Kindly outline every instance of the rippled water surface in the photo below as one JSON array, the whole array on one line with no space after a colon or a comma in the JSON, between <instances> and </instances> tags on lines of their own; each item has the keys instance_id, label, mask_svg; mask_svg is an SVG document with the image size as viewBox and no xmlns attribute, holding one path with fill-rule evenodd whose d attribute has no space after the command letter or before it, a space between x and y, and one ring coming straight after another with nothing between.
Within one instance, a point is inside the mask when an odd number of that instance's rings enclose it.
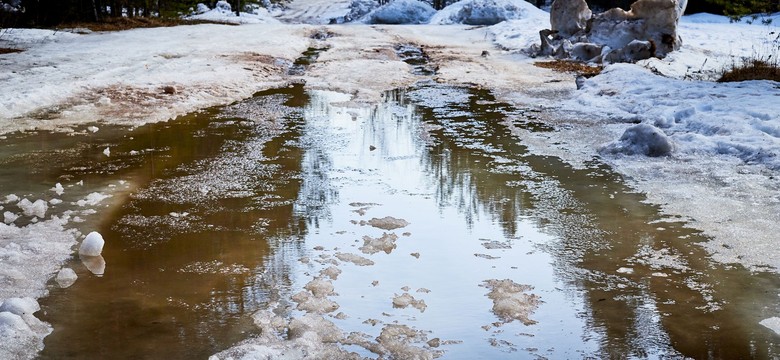
<instances>
[{"instance_id":1,"label":"rippled water surface","mask_svg":"<svg viewBox=\"0 0 780 360\"><path fill-rule=\"evenodd\" d=\"M303 315L293 298L322 270L332 265L341 271L328 298L338 306L324 316L342 330L377 337L385 325L402 323L425 334L409 342L433 355L456 359L625 357L768 358L780 355L777 336L757 323L778 313L778 277L712 263L696 243L706 240L678 219L664 218L595 158L589 169L573 169L557 159L529 154L512 128L551 131L529 109L517 109L496 101L487 91L422 83L413 88L387 93L383 103L368 107L351 106L346 95L293 87L260 93L253 99L172 121L131 130L109 129L79 135L31 134L6 139L3 179L29 178L29 183L3 181L3 192L46 192L56 181L67 185L87 178L74 199L96 190L114 195L99 212L74 225L83 232L98 229L106 239L104 275L94 276L74 258L71 264L81 277L66 290L52 285L40 316L55 327L40 358L205 358L259 333L250 315L271 308L288 319ZM353 345L345 347L363 356L376 357L368 348ZM381 238L394 240L378 250L366 245ZM381 225L384 217L409 223L399 227ZM349 260L354 254L374 263L362 266ZM409 306L398 305L401 297L414 300ZM111 156L100 153L107 146Z\"/></svg>"}]
</instances>

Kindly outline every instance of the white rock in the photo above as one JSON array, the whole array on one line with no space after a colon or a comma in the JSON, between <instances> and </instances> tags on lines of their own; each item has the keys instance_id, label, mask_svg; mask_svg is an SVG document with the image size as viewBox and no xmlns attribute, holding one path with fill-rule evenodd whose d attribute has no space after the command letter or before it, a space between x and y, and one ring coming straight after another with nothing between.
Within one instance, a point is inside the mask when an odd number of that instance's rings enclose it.
<instances>
[{"instance_id":1,"label":"white rock","mask_svg":"<svg viewBox=\"0 0 780 360\"><path fill-rule=\"evenodd\" d=\"M101 234L94 232L89 233L83 241L79 249L79 254L85 256L100 256L105 242Z\"/></svg>"}]
</instances>

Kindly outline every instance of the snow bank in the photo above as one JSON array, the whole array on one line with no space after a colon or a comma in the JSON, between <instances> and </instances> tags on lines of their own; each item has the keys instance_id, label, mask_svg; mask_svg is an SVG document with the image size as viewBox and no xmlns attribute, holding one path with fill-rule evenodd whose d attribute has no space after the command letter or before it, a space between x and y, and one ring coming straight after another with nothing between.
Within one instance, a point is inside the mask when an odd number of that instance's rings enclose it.
<instances>
[{"instance_id":1,"label":"snow bank","mask_svg":"<svg viewBox=\"0 0 780 360\"><path fill-rule=\"evenodd\" d=\"M50 333L52 329L49 325L38 320L33 314L41 309L36 300L30 297L24 298L6 298L0 305L0 358L7 359L19 359L30 358L30 349L34 349L39 352L44 347L42 339Z\"/></svg>"},{"instance_id":2,"label":"snow bank","mask_svg":"<svg viewBox=\"0 0 780 360\"><path fill-rule=\"evenodd\" d=\"M186 16L185 19L192 20L201 20L218 22L222 23L239 24L260 24L279 23L279 20L275 19L265 8L259 7L253 7L251 12L240 12L240 16L236 16L230 5L227 1L222 0L217 2L214 9L210 9L204 4L198 4L196 14Z\"/></svg>"},{"instance_id":3,"label":"snow bank","mask_svg":"<svg viewBox=\"0 0 780 360\"><path fill-rule=\"evenodd\" d=\"M436 12L429 4L416 0L394 0L372 11L363 18L361 22L372 24L422 24L427 23Z\"/></svg>"},{"instance_id":4,"label":"snow bank","mask_svg":"<svg viewBox=\"0 0 780 360\"><path fill-rule=\"evenodd\" d=\"M449 24L486 25L493 25L504 21L520 19L536 15L543 11L526 1L522 0L463 0L447 6L431 18L430 24L444 25Z\"/></svg>"}]
</instances>

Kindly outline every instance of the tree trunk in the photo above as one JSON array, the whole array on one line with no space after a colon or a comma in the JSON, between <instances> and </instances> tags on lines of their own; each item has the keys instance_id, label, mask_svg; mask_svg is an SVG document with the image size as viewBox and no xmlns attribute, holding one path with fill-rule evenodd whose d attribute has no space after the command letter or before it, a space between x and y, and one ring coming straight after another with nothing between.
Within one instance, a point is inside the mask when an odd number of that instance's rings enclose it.
<instances>
[{"instance_id":1,"label":"tree trunk","mask_svg":"<svg viewBox=\"0 0 780 360\"><path fill-rule=\"evenodd\" d=\"M236 16L240 16L240 12L241 0L236 0L236 6L235 10Z\"/></svg>"}]
</instances>

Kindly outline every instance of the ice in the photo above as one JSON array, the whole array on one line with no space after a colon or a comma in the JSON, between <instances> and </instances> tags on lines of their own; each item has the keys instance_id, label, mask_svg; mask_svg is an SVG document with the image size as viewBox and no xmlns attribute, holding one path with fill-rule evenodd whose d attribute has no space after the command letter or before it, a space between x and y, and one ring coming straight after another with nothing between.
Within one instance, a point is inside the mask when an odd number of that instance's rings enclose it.
<instances>
[{"instance_id":1,"label":"ice","mask_svg":"<svg viewBox=\"0 0 780 360\"><path fill-rule=\"evenodd\" d=\"M4 219L4 223L6 224L10 224L16 221L19 217L20 216L10 211L6 211L3 213Z\"/></svg>"},{"instance_id":2,"label":"ice","mask_svg":"<svg viewBox=\"0 0 780 360\"><path fill-rule=\"evenodd\" d=\"M441 25L452 24L483 25L494 25L504 21L510 20L521 19L532 14L536 14L543 11L526 1L522 0L462 0L446 7L438 12L430 19L430 24L437 24Z\"/></svg>"},{"instance_id":3,"label":"ice","mask_svg":"<svg viewBox=\"0 0 780 360\"><path fill-rule=\"evenodd\" d=\"M393 307L398 308L405 308L411 306L417 309L421 312L424 312L427 307L424 300L418 300L408 293L404 293L401 295L397 295L393 298L392 303L393 303Z\"/></svg>"},{"instance_id":4,"label":"ice","mask_svg":"<svg viewBox=\"0 0 780 360\"><path fill-rule=\"evenodd\" d=\"M374 265L374 262L371 260L355 254L338 252L334 256L342 261L349 262L359 266L369 266Z\"/></svg>"},{"instance_id":5,"label":"ice","mask_svg":"<svg viewBox=\"0 0 780 360\"><path fill-rule=\"evenodd\" d=\"M529 318L537 308L541 302L540 297L534 294L526 293L534 288L530 286L518 284L511 280L507 279L503 280L491 279L483 282L482 286L487 288L491 291L487 295L493 302L492 312L504 322L510 322L516 320L520 321L525 325L531 325L537 322Z\"/></svg>"},{"instance_id":6,"label":"ice","mask_svg":"<svg viewBox=\"0 0 780 360\"><path fill-rule=\"evenodd\" d=\"M96 192L91 193L85 198L77 201L75 204L81 207L88 206L94 206L106 199L112 197L112 195L104 194Z\"/></svg>"},{"instance_id":7,"label":"ice","mask_svg":"<svg viewBox=\"0 0 780 360\"><path fill-rule=\"evenodd\" d=\"M43 347L43 343L42 339L52 331L51 327L47 324L42 322L33 316L33 313L41 309L35 299L27 297L25 298L9 298L4 300L0 306L0 358L5 359L20 359L31 358L30 351L40 351Z\"/></svg>"},{"instance_id":8,"label":"ice","mask_svg":"<svg viewBox=\"0 0 780 360\"><path fill-rule=\"evenodd\" d=\"M334 295L334 289L333 284L329 281L322 278L316 278L304 286L305 289L310 291L315 297L323 297L327 296Z\"/></svg>"},{"instance_id":9,"label":"ice","mask_svg":"<svg viewBox=\"0 0 780 360\"><path fill-rule=\"evenodd\" d=\"M436 12L430 5L424 2L416 0L394 0L372 11L360 21L371 24L422 24L427 23Z\"/></svg>"},{"instance_id":10,"label":"ice","mask_svg":"<svg viewBox=\"0 0 780 360\"><path fill-rule=\"evenodd\" d=\"M667 156L671 154L674 147L668 136L660 129L654 126L646 124L640 124L627 129L619 140L605 145L598 150L602 154L614 154L655 156Z\"/></svg>"},{"instance_id":11,"label":"ice","mask_svg":"<svg viewBox=\"0 0 780 360\"><path fill-rule=\"evenodd\" d=\"M6 204L14 203L18 202L20 198L16 195L14 194L10 194L6 196L5 201Z\"/></svg>"},{"instance_id":12,"label":"ice","mask_svg":"<svg viewBox=\"0 0 780 360\"><path fill-rule=\"evenodd\" d=\"M771 318L765 319L759 322L759 324L760 324L780 335L780 317L773 317Z\"/></svg>"},{"instance_id":13,"label":"ice","mask_svg":"<svg viewBox=\"0 0 780 360\"><path fill-rule=\"evenodd\" d=\"M55 280L61 288L65 288L69 287L74 284L78 277L74 270L70 268L65 267L60 270L57 274Z\"/></svg>"},{"instance_id":14,"label":"ice","mask_svg":"<svg viewBox=\"0 0 780 360\"><path fill-rule=\"evenodd\" d=\"M396 247L395 241L398 239L398 236L392 233L389 234L385 233L381 237L377 238L373 238L369 236L363 236L364 245L358 249L367 254L373 254L378 252L383 251L389 255Z\"/></svg>"},{"instance_id":15,"label":"ice","mask_svg":"<svg viewBox=\"0 0 780 360\"><path fill-rule=\"evenodd\" d=\"M91 126L87 127L87 130L93 133L95 133L99 131L99 128L95 126ZM102 98L101 101L103 100ZM110 103L110 100L109 101Z\"/></svg>"},{"instance_id":16,"label":"ice","mask_svg":"<svg viewBox=\"0 0 780 360\"><path fill-rule=\"evenodd\" d=\"M79 249L79 254L83 256L100 256L102 252L105 242L101 234L93 231L94 232L90 232L82 242Z\"/></svg>"},{"instance_id":17,"label":"ice","mask_svg":"<svg viewBox=\"0 0 780 360\"><path fill-rule=\"evenodd\" d=\"M18 204L19 208L23 211L24 216L34 216L40 218L44 218L48 208L47 202L45 200L39 199L34 202L30 202L28 199L24 198Z\"/></svg>"},{"instance_id":18,"label":"ice","mask_svg":"<svg viewBox=\"0 0 780 360\"><path fill-rule=\"evenodd\" d=\"M56 183L54 187L50 190L53 191L58 195L62 195L64 193L64 189L61 183Z\"/></svg>"},{"instance_id":19,"label":"ice","mask_svg":"<svg viewBox=\"0 0 780 360\"><path fill-rule=\"evenodd\" d=\"M342 271L334 266L330 266L327 268L322 270L320 273L321 276L327 277L333 280L336 280L341 273Z\"/></svg>"},{"instance_id":20,"label":"ice","mask_svg":"<svg viewBox=\"0 0 780 360\"><path fill-rule=\"evenodd\" d=\"M111 148L107 147L103 150L103 154L108 157L110 157L111 151L110 153L110 149Z\"/></svg>"},{"instance_id":21,"label":"ice","mask_svg":"<svg viewBox=\"0 0 780 360\"><path fill-rule=\"evenodd\" d=\"M385 230L392 230L405 227L409 225L410 223L403 219L399 219L388 216L383 218L374 218L370 219L367 223L372 226L378 228Z\"/></svg>"}]
</instances>

